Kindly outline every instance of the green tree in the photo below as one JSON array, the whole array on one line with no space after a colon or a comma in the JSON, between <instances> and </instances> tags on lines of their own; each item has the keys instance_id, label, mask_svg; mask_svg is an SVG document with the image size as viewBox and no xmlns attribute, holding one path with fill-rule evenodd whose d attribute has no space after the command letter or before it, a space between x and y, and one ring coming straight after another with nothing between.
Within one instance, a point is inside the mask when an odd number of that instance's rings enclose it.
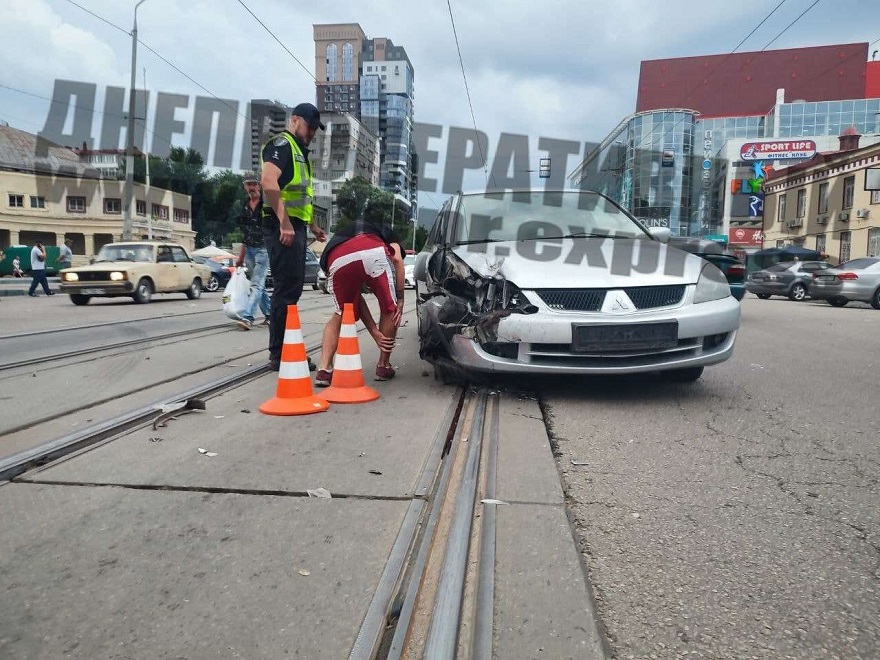
<instances>
[{"instance_id":1,"label":"green tree","mask_svg":"<svg viewBox=\"0 0 880 660\"><path fill-rule=\"evenodd\" d=\"M336 205L340 216L335 229L341 228L351 223L360 216L370 196L376 188L364 177L357 176L346 181L340 188L337 194Z\"/></svg>"}]
</instances>

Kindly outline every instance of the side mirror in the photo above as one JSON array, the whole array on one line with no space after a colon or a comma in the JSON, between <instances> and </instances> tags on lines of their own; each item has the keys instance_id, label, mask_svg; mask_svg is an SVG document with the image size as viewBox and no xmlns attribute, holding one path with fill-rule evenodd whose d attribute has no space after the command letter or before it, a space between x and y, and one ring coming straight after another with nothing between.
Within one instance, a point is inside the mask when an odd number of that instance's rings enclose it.
<instances>
[{"instance_id":1,"label":"side mirror","mask_svg":"<svg viewBox=\"0 0 880 660\"><path fill-rule=\"evenodd\" d=\"M652 227L648 229L649 234L656 240L662 243L668 243L672 235L670 229L666 227Z\"/></svg>"},{"instance_id":2,"label":"side mirror","mask_svg":"<svg viewBox=\"0 0 880 660\"><path fill-rule=\"evenodd\" d=\"M96 260L95 257L91 257L89 261L90 264L94 264Z\"/></svg>"}]
</instances>

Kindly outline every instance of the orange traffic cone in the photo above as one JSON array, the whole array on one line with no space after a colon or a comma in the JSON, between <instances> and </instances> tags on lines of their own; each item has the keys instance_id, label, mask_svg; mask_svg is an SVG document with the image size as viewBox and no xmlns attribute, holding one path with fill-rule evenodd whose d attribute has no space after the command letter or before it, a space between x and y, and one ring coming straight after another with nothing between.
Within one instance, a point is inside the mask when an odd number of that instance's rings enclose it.
<instances>
[{"instance_id":1,"label":"orange traffic cone","mask_svg":"<svg viewBox=\"0 0 880 660\"><path fill-rule=\"evenodd\" d=\"M320 397L332 403L360 403L372 401L378 399L380 395L376 390L365 385L361 361L353 308L352 303L345 303L339 341L336 355L334 361L334 369L330 386L322 390Z\"/></svg>"},{"instance_id":2,"label":"orange traffic cone","mask_svg":"<svg viewBox=\"0 0 880 660\"><path fill-rule=\"evenodd\" d=\"M309 414L326 411L329 407L327 401L313 395L311 380L297 306L289 304L287 314L277 387L276 396L262 404L259 409L263 414L284 416Z\"/></svg>"}]
</instances>

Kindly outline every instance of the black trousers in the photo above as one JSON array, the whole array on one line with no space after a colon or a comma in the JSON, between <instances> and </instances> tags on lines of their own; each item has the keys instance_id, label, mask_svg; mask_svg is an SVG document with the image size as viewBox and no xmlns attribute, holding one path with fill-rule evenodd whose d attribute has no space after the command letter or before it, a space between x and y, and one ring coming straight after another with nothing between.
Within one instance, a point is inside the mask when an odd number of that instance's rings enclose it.
<instances>
[{"instance_id":1,"label":"black trousers","mask_svg":"<svg viewBox=\"0 0 880 660\"><path fill-rule=\"evenodd\" d=\"M29 290L29 294L34 294L38 286L41 285L44 291L49 296L51 293L45 269L32 269L32 281ZM302 290L302 284L299 289Z\"/></svg>"},{"instance_id":2,"label":"black trousers","mask_svg":"<svg viewBox=\"0 0 880 660\"><path fill-rule=\"evenodd\" d=\"M279 231L276 229L263 236L268 255L274 287L272 292L269 334L269 355L271 360L280 360L285 332L288 305L297 304L302 294L304 284L305 268L306 238L307 226L300 219L291 219L294 230L294 240L292 246L284 246L279 239Z\"/></svg>"}]
</instances>

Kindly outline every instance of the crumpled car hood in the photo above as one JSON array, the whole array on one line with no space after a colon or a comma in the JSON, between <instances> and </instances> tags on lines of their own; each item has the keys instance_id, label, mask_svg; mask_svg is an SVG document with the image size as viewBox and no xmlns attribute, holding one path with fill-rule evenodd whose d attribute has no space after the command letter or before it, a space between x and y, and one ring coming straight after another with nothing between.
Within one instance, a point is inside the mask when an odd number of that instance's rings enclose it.
<instances>
[{"instance_id":1,"label":"crumpled car hood","mask_svg":"<svg viewBox=\"0 0 880 660\"><path fill-rule=\"evenodd\" d=\"M573 238L551 242L531 241L526 242L508 241L483 245L459 246L452 251L481 276L490 277L496 272L522 289L567 288L615 288L696 283L706 262L701 258L656 241L645 240L594 238Z\"/></svg>"}]
</instances>

